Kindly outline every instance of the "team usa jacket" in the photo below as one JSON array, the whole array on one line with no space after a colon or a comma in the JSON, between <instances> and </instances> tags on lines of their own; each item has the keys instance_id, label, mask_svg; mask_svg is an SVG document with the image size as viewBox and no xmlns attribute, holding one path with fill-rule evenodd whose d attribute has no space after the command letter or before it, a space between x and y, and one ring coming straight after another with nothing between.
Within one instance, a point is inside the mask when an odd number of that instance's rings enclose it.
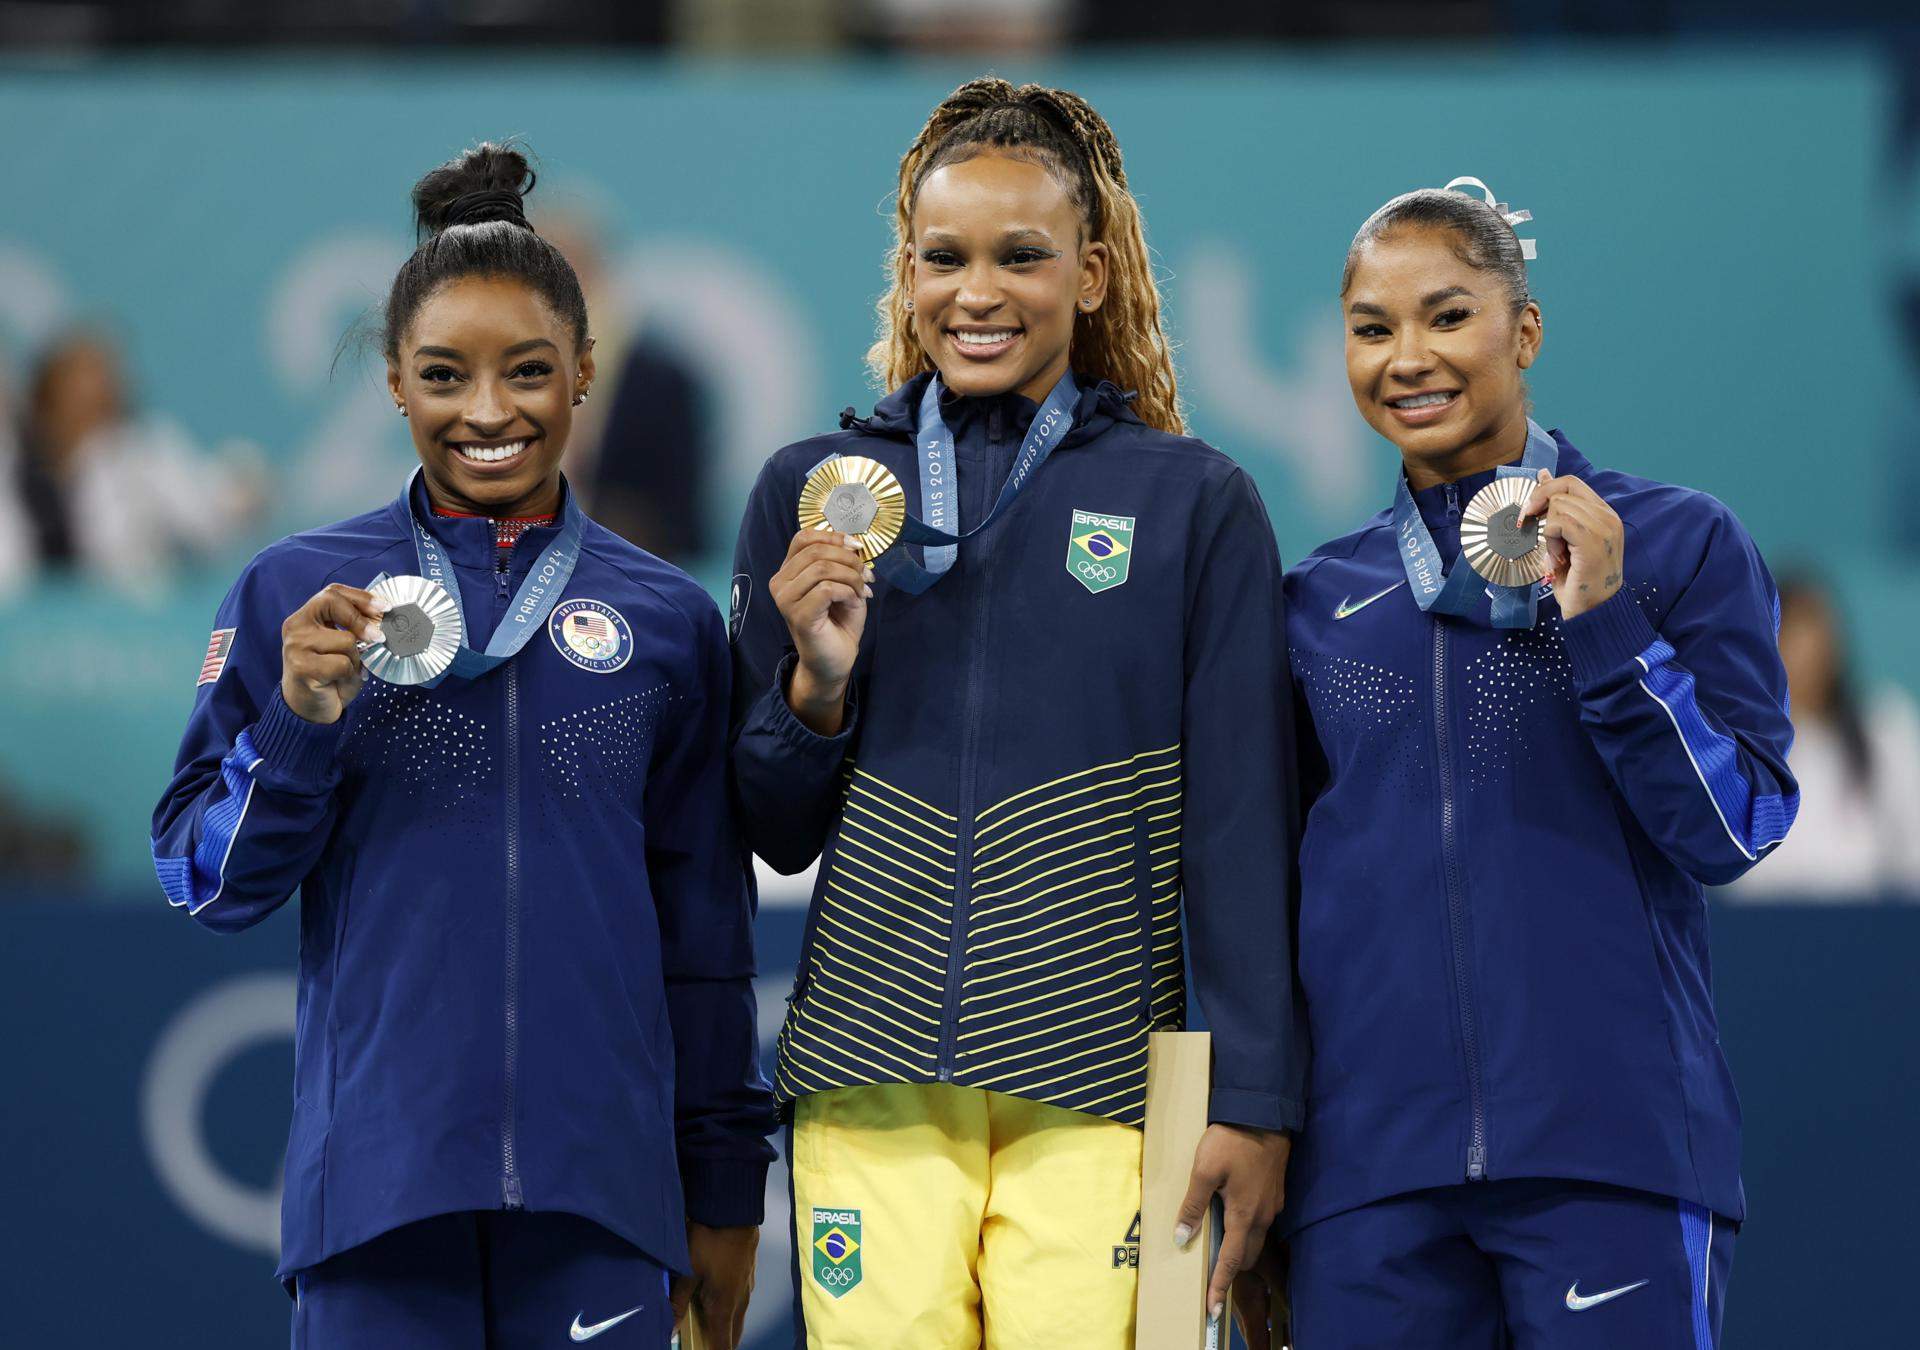
<instances>
[{"instance_id":1,"label":"team usa jacket","mask_svg":"<svg viewBox=\"0 0 1920 1350\"><path fill-rule=\"evenodd\" d=\"M217 932L243 930L301 891L294 1114L285 1162L283 1276L407 1222L445 1212L507 1208L570 1212L600 1223L665 1265L686 1269L685 1219L721 1226L759 1223L773 1105L757 1067L750 884L729 818L725 750L729 672L724 626L710 599L684 574L588 521L576 570L545 624L504 667L428 689L367 681L340 721L327 727L299 719L280 697L281 622L323 586L419 572L406 493L386 508L276 543L254 558L224 602L172 780L154 815L153 856L168 899ZM497 568L491 521L432 516L417 484L411 505L440 541L458 584L471 641L482 646L558 528L530 528Z\"/></svg>"},{"instance_id":2,"label":"team usa jacket","mask_svg":"<svg viewBox=\"0 0 1920 1350\"><path fill-rule=\"evenodd\" d=\"M1293 1227L1394 1194L1486 1178L1566 1178L1611 1183L1695 1202L1741 1221L1739 1110L1712 1009L1704 886L1732 881L1783 838L1797 808L1774 584L1752 542L1728 508L1700 492L1594 468L1557 431L1558 474L1583 478L1624 520L1625 584L1609 601L1567 622L1548 593L1530 631L1491 628L1486 600L1465 620L1422 613L1409 593L1390 512L1320 549L1287 576L1289 640L1300 699L1305 803L1298 957L1313 1048L1306 1126L1293 1156L1285 1223ZM1454 566L1461 508L1493 473L1414 494L1443 559Z\"/></svg>"},{"instance_id":3,"label":"team usa jacket","mask_svg":"<svg viewBox=\"0 0 1920 1350\"><path fill-rule=\"evenodd\" d=\"M917 512L916 428L925 375L833 433L782 449L764 466L745 513L734 578L735 770L749 842L774 868L791 874L821 859L774 1084L781 1100L859 1084L954 1082L1137 1124L1143 1117L1147 1033L1184 1022L1183 936L1215 1047L1212 1118L1270 1129L1298 1125L1303 1061L1296 1047L1289 927L1292 767L1279 562L1266 512L1247 474L1206 444L1147 428L1112 387L1082 382L1072 428L1000 519L960 545L952 571L921 596L875 581L842 733L822 738L795 719L783 695L794 661L788 630L767 589L797 527L796 503L809 470L834 453L876 458L898 477ZM955 441L961 528L986 517L1036 411L1033 402L1013 395L943 404Z\"/></svg>"}]
</instances>

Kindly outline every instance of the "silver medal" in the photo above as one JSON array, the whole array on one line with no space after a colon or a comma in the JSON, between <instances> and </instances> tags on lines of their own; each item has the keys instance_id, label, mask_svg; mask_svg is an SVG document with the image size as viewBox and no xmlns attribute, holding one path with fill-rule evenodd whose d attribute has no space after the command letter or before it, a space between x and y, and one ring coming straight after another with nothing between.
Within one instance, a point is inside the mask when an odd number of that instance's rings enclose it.
<instances>
[{"instance_id":1,"label":"silver medal","mask_svg":"<svg viewBox=\"0 0 1920 1350\"><path fill-rule=\"evenodd\" d=\"M448 591L438 583L419 576L386 577L368 589L389 607L380 622L385 639L361 647L363 667L377 678L396 685L416 685L438 677L450 667L464 640L464 623L460 608Z\"/></svg>"}]
</instances>

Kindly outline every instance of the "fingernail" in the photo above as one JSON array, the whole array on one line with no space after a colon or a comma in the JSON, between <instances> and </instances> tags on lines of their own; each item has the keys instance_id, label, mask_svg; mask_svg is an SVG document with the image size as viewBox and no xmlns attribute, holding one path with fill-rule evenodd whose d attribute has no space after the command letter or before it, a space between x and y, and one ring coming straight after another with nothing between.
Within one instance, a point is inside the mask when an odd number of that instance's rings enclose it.
<instances>
[{"instance_id":1,"label":"fingernail","mask_svg":"<svg viewBox=\"0 0 1920 1350\"><path fill-rule=\"evenodd\" d=\"M863 597L868 598L872 597L873 593L873 589L871 585L863 586Z\"/></svg>"},{"instance_id":2,"label":"fingernail","mask_svg":"<svg viewBox=\"0 0 1920 1350\"><path fill-rule=\"evenodd\" d=\"M1174 1242L1176 1247L1183 1248L1189 1243L1193 1235L1193 1229L1188 1225L1183 1223L1178 1225L1174 1231Z\"/></svg>"},{"instance_id":3,"label":"fingernail","mask_svg":"<svg viewBox=\"0 0 1920 1350\"><path fill-rule=\"evenodd\" d=\"M363 632L363 637L365 641L376 643L384 641L384 632L378 621L367 625Z\"/></svg>"},{"instance_id":4,"label":"fingernail","mask_svg":"<svg viewBox=\"0 0 1920 1350\"><path fill-rule=\"evenodd\" d=\"M370 601L370 608L377 614L383 615L389 611L390 608L389 603L380 598L376 597Z\"/></svg>"},{"instance_id":5,"label":"fingernail","mask_svg":"<svg viewBox=\"0 0 1920 1350\"><path fill-rule=\"evenodd\" d=\"M1222 1317L1223 1309L1223 1304L1220 1302L1216 1302L1211 1306L1209 1315L1212 1320L1217 1321Z\"/></svg>"},{"instance_id":6,"label":"fingernail","mask_svg":"<svg viewBox=\"0 0 1920 1350\"><path fill-rule=\"evenodd\" d=\"M864 568L863 579L870 582L875 578L875 570L870 566Z\"/></svg>"}]
</instances>

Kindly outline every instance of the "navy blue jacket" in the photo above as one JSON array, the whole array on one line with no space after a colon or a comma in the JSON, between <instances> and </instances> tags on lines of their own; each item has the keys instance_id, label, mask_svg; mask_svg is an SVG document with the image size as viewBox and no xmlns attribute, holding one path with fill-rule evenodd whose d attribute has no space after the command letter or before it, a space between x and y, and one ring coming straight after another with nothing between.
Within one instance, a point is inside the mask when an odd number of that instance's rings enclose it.
<instances>
[{"instance_id":1,"label":"navy blue jacket","mask_svg":"<svg viewBox=\"0 0 1920 1350\"><path fill-rule=\"evenodd\" d=\"M1142 1118L1147 1032L1184 1023L1183 920L1199 997L1215 1037L1213 1119L1272 1129L1299 1124L1302 1062L1296 1046L1289 927L1293 764L1279 562L1266 512L1247 474L1204 443L1147 428L1111 386L1083 384L1072 428L1002 519L960 546L952 571L919 597L876 581L842 733L822 738L794 718L783 693L794 660L787 628L766 590L797 527L796 504L807 473L831 453L868 456L890 467L919 508L914 430L926 375L883 399L872 417L775 453L755 484L740 535L735 578L735 767L749 843L779 871L795 872L822 857L774 1085L781 1099L858 1084L956 1082L1136 1124ZM1037 408L1029 400L949 400L963 529L986 516Z\"/></svg>"},{"instance_id":2,"label":"navy blue jacket","mask_svg":"<svg viewBox=\"0 0 1920 1350\"><path fill-rule=\"evenodd\" d=\"M1548 1177L1609 1182L1693 1201L1740 1220L1739 1111L1712 1010L1704 886L1731 881L1784 836L1796 807L1775 587L1747 534L1724 505L1696 491L1595 469L1558 432L1559 474L1583 478L1624 520L1625 585L1612 599L1568 622L1548 595L1531 631L1493 629L1484 597L1474 619L1422 614L1409 592L1389 512L1322 548L1288 574L1289 639L1302 705L1303 799L1310 803L1302 849L1299 961L1313 1048L1307 1125L1293 1158L1286 1223L1293 1227L1392 1194L1479 1178ZM1453 562L1461 507L1492 473L1415 494L1444 559Z\"/></svg>"},{"instance_id":3,"label":"navy blue jacket","mask_svg":"<svg viewBox=\"0 0 1920 1350\"><path fill-rule=\"evenodd\" d=\"M383 509L275 543L251 562L221 607L215 628L233 631L226 667L201 688L152 830L156 866L170 901L218 932L242 930L302 893L294 1113L286 1160L281 1273L296 1271L399 1225L437 1213L507 1207L571 1212L596 1221L675 1269L686 1269L685 1218L721 1226L759 1223L773 1107L756 1065L751 890L729 814L724 758L729 674L723 622L709 598L687 576L589 521L577 568L545 631L489 675L423 689L368 680L338 723L316 726L291 713L279 694L282 620L330 581L354 585L419 570L405 496ZM481 646L557 528L529 530L500 571L488 520L432 517L417 486L414 506L444 545ZM595 615L620 641L586 661L561 628L569 610Z\"/></svg>"}]
</instances>

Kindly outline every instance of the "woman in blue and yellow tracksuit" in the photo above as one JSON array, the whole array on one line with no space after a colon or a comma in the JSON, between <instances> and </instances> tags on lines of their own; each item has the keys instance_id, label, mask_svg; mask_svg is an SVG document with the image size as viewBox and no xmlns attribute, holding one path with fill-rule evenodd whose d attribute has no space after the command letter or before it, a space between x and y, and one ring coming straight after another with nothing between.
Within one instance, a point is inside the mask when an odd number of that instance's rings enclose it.
<instances>
[{"instance_id":1,"label":"woman in blue and yellow tracksuit","mask_svg":"<svg viewBox=\"0 0 1920 1350\"><path fill-rule=\"evenodd\" d=\"M665 1346L674 1325L666 1272L691 1272L674 1297L694 1300L707 1345L736 1345L760 1217L774 1106L758 1071L749 884L730 819L725 768L729 667L721 615L691 579L585 518L558 470L573 412L594 377L585 303L571 267L524 221L525 159L485 144L423 179L414 192L425 240L397 275L387 309L389 383L422 467L392 504L273 544L251 562L221 607L173 778L153 818L154 861L169 900L217 932L248 928L300 890L299 1008L280 1273L294 1292L297 1347ZM357 644L394 638L401 619L365 589L383 575L441 577L464 613L471 677L407 687L366 678Z\"/></svg>"},{"instance_id":2,"label":"woman in blue and yellow tracksuit","mask_svg":"<svg viewBox=\"0 0 1920 1350\"><path fill-rule=\"evenodd\" d=\"M894 392L840 432L781 449L764 468L744 516L734 585L736 774L750 844L783 873L821 861L797 984L781 1039L775 1093L791 1107L798 1295L812 1347L1131 1346L1147 1032L1181 1025L1186 1009L1182 930L1216 1048L1209 1131L1196 1158L1188 1219L1219 1189L1229 1216L1216 1300L1278 1206L1287 1137L1299 1118L1288 920L1291 766L1278 556L1264 508L1247 475L1214 449L1184 436L1139 220L1110 131L1087 104L1063 92L984 79L963 87L937 109L901 165L895 288L885 299L875 368ZM843 536L796 530L796 505L810 472L835 455L876 459L904 483L910 509L964 537L955 548L892 549L869 572Z\"/></svg>"},{"instance_id":3,"label":"woman in blue and yellow tracksuit","mask_svg":"<svg viewBox=\"0 0 1920 1350\"><path fill-rule=\"evenodd\" d=\"M1298 960L1313 1046L1307 1120L1289 1177L1294 1343L1305 1350L1369 1347L1714 1347L1734 1238L1745 1211L1739 1173L1739 1111L1711 1006L1704 886L1734 879L1783 838L1796 808L1774 584L1735 515L1706 494L1593 466L1563 435L1530 422L1523 375L1541 348L1541 317L1509 217L1479 198L1431 189L1392 200L1364 224L1350 251L1342 293L1350 383L1363 417L1401 450L1404 474L1395 507L1316 552L1287 576L1288 634L1302 706L1304 828ZM1461 556L1462 512L1483 487L1512 474L1523 520L1541 522L1547 585L1491 586Z\"/></svg>"}]
</instances>

